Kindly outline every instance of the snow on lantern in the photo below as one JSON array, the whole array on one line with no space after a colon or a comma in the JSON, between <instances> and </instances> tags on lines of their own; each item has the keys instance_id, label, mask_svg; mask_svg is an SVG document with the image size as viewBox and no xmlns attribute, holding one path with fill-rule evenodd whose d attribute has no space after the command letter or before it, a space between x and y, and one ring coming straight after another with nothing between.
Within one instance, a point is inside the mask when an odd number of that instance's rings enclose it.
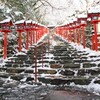
<instances>
[{"instance_id":1,"label":"snow on lantern","mask_svg":"<svg viewBox=\"0 0 100 100\"><path fill-rule=\"evenodd\" d=\"M13 26L13 24L11 20L12 19L6 19L0 22L1 32L4 32L4 59L8 58L7 57L7 35L10 31L11 33L11 26Z\"/></svg>"}]
</instances>

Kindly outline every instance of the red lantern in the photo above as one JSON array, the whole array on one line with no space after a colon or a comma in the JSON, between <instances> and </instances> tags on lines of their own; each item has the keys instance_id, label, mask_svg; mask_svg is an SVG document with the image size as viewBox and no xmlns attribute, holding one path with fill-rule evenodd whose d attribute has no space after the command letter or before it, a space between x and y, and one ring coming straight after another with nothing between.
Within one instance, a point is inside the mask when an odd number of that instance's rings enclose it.
<instances>
[{"instance_id":1,"label":"red lantern","mask_svg":"<svg viewBox=\"0 0 100 100\"><path fill-rule=\"evenodd\" d=\"M80 44L80 27L81 27L79 22L77 21L75 22L74 23L76 28L77 34L77 42L79 46Z\"/></svg>"},{"instance_id":2,"label":"red lantern","mask_svg":"<svg viewBox=\"0 0 100 100\"><path fill-rule=\"evenodd\" d=\"M33 41L35 44L37 40L36 36L37 38L37 24L34 20L32 23L33 36Z\"/></svg>"},{"instance_id":3,"label":"red lantern","mask_svg":"<svg viewBox=\"0 0 100 100\"><path fill-rule=\"evenodd\" d=\"M83 18L78 18L78 22L79 22L82 29L82 37L83 47L86 48L86 39L85 30L87 23L87 18L85 17L81 17Z\"/></svg>"},{"instance_id":4,"label":"red lantern","mask_svg":"<svg viewBox=\"0 0 100 100\"><path fill-rule=\"evenodd\" d=\"M17 32L19 33L19 41L18 39L19 45L19 52L23 51L22 50L22 32L26 31L25 30L26 22L23 20L19 20L21 21L18 21L15 23Z\"/></svg>"},{"instance_id":5,"label":"red lantern","mask_svg":"<svg viewBox=\"0 0 100 100\"><path fill-rule=\"evenodd\" d=\"M6 59L7 55L7 35L10 31L11 33L11 26L13 26L13 24L11 20L12 19L6 19L0 22L1 32L4 32L4 59Z\"/></svg>"},{"instance_id":6,"label":"red lantern","mask_svg":"<svg viewBox=\"0 0 100 100\"><path fill-rule=\"evenodd\" d=\"M26 34L26 50L28 50L28 46L29 38L30 37L30 44L32 47L32 42L33 44L32 39L33 41L32 32L32 26L33 28L32 24L32 20L28 20L27 22L26 20L26 28L25 26ZM29 34L30 31L30 35Z\"/></svg>"},{"instance_id":7,"label":"red lantern","mask_svg":"<svg viewBox=\"0 0 100 100\"><path fill-rule=\"evenodd\" d=\"M91 18L91 22L94 25L94 34L92 38L94 38L92 39L92 44L93 46L92 47L94 47L94 50L98 51L98 38L97 37L99 36L97 35L97 24L98 24L98 22L100 22L100 20L98 20L98 18L100 16L100 13L99 12L94 13L92 12L88 14L88 17ZM93 40L93 39L95 39Z\"/></svg>"}]
</instances>

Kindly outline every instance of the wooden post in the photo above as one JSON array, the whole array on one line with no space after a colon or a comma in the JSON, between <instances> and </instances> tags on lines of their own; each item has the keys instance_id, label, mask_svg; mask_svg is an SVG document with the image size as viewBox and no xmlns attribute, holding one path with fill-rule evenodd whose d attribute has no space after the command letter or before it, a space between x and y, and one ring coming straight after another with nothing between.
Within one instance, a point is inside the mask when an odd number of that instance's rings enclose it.
<instances>
[{"instance_id":1,"label":"wooden post","mask_svg":"<svg viewBox=\"0 0 100 100\"><path fill-rule=\"evenodd\" d=\"M92 50L96 49L95 48L95 44L94 33L92 36Z\"/></svg>"},{"instance_id":2,"label":"wooden post","mask_svg":"<svg viewBox=\"0 0 100 100\"><path fill-rule=\"evenodd\" d=\"M74 28L74 43L76 43L76 28Z\"/></svg>"},{"instance_id":3,"label":"wooden post","mask_svg":"<svg viewBox=\"0 0 100 100\"><path fill-rule=\"evenodd\" d=\"M35 31L33 29L32 39L33 37L33 43L35 43Z\"/></svg>"},{"instance_id":4,"label":"wooden post","mask_svg":"<svg viewBox=\"0 0 100 100\"><path fill-rule=\"evenodd\" d=\"M98 46L97 33L97 25L98 24L94 23L94 33L95 45L95 50L98 51Z\"/></svg>"},{"instance_id":5,"label":"wooden post","mask_svg":"<svg viewBox=\"0 0 100 100\"><path fill-rule=\"evenodd\" d=\"M36 29L35 39L36 37L36 43L37 43L38 31Z\"/></svg>"},{"instance_id":6,"label":"wooden post","mask_svg":"<svg viewBox=\"0 0 100 100\"><path fill-rule=\"evenodd\" d=\"M80 28L78 28L78 45L80 45Z\"/></svg>"},{"instance_id":7,"label":"wooden post","mask_svg":"<svg viewBox=\"0 0 100 100\"><path fill-rule=\"evenodd\" d=\"M42 44L42 66L43 68L44 60L44 49Z\"/></svg>"},{"instance_id":8,"label":"wooden post","mask_svg":"<svg viewBox=\"0 0 100 100\"><path fill-rule=\"evenodd\" d=\"M19 52L23 51L22 50L22 34L20 30L19 33L19 41L18 39L19 45Z\"/></svg>"},{"instance_id":9,"label":"wooden post","mask_svg":"<svg viewBox=\"0 0 100 100\"><path fill-rule=\"evenodd\" d=\"M26 34L26 50L28 50L28 42L29 34L27 29Z\"/></svg>"},{"instance_id":10,"label":"wooden post","mask_svg":"<svg viewBox=\"0 0 100 100\"><path fill-rule=\"evenodd\" d=\"M33 33L31 29L30 34L30 44L32 47L33 41Z\"/></svg>"},{"instance_id":11,"label":"wooden post","mask_svg":"<svg viewBox=\"0 0 100 100\"><path fill-rule=\"evenodd\" d=\"M4 59L8 58L7 57L7 32L4 32Z\"/></svg>"},{"instance_id":12,"label":"wooden post","mask_svg":"<svg viewBox=\"0 0 100 100\"><path fill-rule=\"evenodd\" d=\"M86 41L85 30L85 26L82 26L82 35L83 47L86 48Z\"/></svg>"},{"instance_id":13,"label":"wooden post","mask_svg":"<svg viewBox=\"0 0 100 100\"><path fill-rule=\"evenodd\" d=\"M35 56L34 54L35 58L35 82L37 82L37 48L36 46L34 50Z\"/></svg>"}]
</instances>

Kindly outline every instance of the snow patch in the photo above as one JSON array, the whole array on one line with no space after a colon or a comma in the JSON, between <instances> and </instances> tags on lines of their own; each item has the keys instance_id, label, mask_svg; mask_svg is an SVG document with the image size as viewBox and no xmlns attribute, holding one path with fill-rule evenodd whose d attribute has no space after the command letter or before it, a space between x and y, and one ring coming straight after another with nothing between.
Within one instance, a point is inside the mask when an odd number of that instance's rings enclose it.
<instances>
[{"instance_id":1,"label":"snow patch","mask_svg":"<svg viewBox=\"0 0 100 100\"><path fill-rule=\"evenodd\" d=\"M16 11L14 12L16 16L19 16L23 14L23 13L19 11Z\"/></svg>"},{"instance_id":2,"label":"snow patch","mask_svg":"<svg viewBox=\"0 0 100 100\"><path fill-rule=\"evenodd\" d=\"M20 52L19 51L16 55L16 56L21 55L26 55L26 53Z\"/></svg>"},{"instance_id":3,"label":"snow patch","mask_svg":"<svg viewBox=\"0 0 100 100\"><path fill-rule=\"evenodd\" d=\"M56 41L52 40L51 43L52 46L56 46L57 45Z\"/></svg>"},{"instance_id":4,"label":"snow patch","mask_svg":"<svg viewBox=\"0 0 100 100\"><path fill-rule=\"evenodd\" d=\"M7 18L9 19L6 19L0 22L0 24L7 23L11 21L11 18Z\"/></svg>"}]
</instances>

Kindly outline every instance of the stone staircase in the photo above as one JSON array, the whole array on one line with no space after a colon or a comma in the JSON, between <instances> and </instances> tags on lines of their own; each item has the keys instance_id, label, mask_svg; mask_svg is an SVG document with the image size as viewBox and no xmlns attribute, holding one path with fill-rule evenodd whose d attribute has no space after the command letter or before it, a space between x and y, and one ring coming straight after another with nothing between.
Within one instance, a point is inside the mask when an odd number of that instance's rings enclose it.
<instances>
[{"instance_id":1,"label":"stone staircase","mask_svg":"<svg viewBox=\"0 0 100 100\"><path fill-rule=\"evenodd\" d=\"M89 60L89 58L96 58L97 56L88 56L88 53L85 51L78 51L75 49L69 44L64 42L65 41L60 40L61 43L54 47L53 51L52 49L52 54L53 52L55 62L54 65L58 65L59 65L59 67L57 66L59 68L57 68L59 72L59 75L55 74L50 76L49 75L45 77L39 78L40 81L45 82L49 84L50 83L54 85L57 84L55 85L64 84L68 84L68 85L72 82L76 83L74 84L86 85L90 83L91 83L92 80L95 79L94 83L100 83L100 77L99 72L100 74L100 67L99 69L100 64L96 64L95 61L100 60L98 56L98 58L99 59L93 60ZM53 65L54 70L57 67L55 66L55 68Z\"/></svg>"},{"instance_id":2,"label":"stone staircase","mask_svg":"<svg viewBox=\"0 0 100 100\"><path fill-rule=\"evenodd\" d=\"M100 83L100 74L99 76L100 70L100 63L96 64L95 61L99 61L100 60L99 56L94 56L96 55L91 56L91 55L85 51L78 51L68 43L64 41L57 37L55 37L55 42L56 40L57 45L54 46L50 45L50 49L47 48L49 48L47 43L43 46L44 50L43 59L43 67L42 64L42 46L39 46L37 50L37 62L38 74L38 78L39 82L42 82L48 84L57 85L64 84L68 84L68 85L73 82L76 84L85 85L89 84L94 79L95 79L94 83ZM34 73L35 65L35 53L34 51L35 45L31 46L28 51L24 51L20 53L14 54L13 57L9 57L7 61L6 59L4 66L0 67L0 80L9 78L15 80L20 83L21 82L32 82L34 81L34 77L35 71ZM2 86L4 82L3 80L1 85L0 83L0 86ZM39 42L38 46L40 44Z\"/></svg>"}]
</instances>

